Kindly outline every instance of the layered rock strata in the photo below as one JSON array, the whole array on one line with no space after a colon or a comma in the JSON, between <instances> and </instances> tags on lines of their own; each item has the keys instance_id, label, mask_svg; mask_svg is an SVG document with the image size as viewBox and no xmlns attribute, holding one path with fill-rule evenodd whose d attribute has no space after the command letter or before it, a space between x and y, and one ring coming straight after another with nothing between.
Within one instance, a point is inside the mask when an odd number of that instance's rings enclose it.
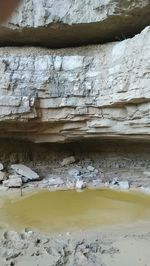
<instances>
[{"instance_id":1,"label":"layered rock strata","mask_svg":"<svg viewBox=\"0 0 150 266\"><path fill-rule=\"evenodd\" d=\"M145 27L150 24L150 4L149 0L134 0L130 1L126 0L76 0L78 1L70 0L52 0L48 1L44 0L40 1L34 0L23 0L13 16L9 20L8 22L1 26L0 43L2 45L44 45L53 48L59 47L74 46L86 44L102 43L114 40L127 38L133 36L141 31Z\"/></svg>"},{"instance_id":2,"label":"layered rock strata","mask_svg":"<svg viewBox=\"0 0 150 266\"><path fill-rule=\"evenodd\" d=\"M119 42L109 43L109 44L70 49L52 50L44 48L23 47L19 48L0 48L0 130L0 137L12 137L25 139L37 142L64 142L81 139L97 137L106 138L114 138L137 139L150 140L150 54L149 50L150 44L150 27L147 27L139 34L132 38Z\"/></svg>"}]
</instances>

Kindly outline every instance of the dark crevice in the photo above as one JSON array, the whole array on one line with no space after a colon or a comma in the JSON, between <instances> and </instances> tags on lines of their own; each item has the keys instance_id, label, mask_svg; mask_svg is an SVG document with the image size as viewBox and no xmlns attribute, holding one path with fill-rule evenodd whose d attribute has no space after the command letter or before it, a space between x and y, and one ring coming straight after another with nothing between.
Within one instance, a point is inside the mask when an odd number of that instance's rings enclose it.
<instances>
[{"instance_id":1,"label":"dark crevice","mask_svg":"<svg viewBox=\"0 0 150 266\"><path fill-rule=\"evenodd\" d=\"M10 29L6 28L1 28L0 45L3 46L41 46L49 48L56 48L73 47L91 44L101 44L114 41L120 41L125 39L130 38L141 32L144 28L150 24L150 8L148 7L142 9L140 8L126 14L110 16L106 20L99 22L95 23L83 24L78 24L68 25L60 23L51 24L47 27Z\"/></svg>"}]
</instances>

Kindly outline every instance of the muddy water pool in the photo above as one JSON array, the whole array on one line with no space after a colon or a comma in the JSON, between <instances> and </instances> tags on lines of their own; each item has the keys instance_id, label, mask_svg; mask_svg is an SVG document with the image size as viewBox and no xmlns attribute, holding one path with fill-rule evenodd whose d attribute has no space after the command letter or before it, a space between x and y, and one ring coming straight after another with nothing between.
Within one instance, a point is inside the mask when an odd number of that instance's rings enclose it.
<instances>
[{"instance_id":1,"label":"muddy water pool","mask_svg":"<svg viewBox=\"0 0 150 266\"><path fill-rule=\"evenodd\" d=\"M0 210L0 228L5 228L6 227L18 230L25 228L29 228L41 230L46 232L79 229L85 229L105 226L110 225L131 223L131 222L143 220L150 220L150 197L140 193L122 192L111 190L86 190L82 192L70 191L58 191L54 192L44 191L37 192L24 197L8 199L5 198L1 199Z\"/></svg>"}]
</instances>

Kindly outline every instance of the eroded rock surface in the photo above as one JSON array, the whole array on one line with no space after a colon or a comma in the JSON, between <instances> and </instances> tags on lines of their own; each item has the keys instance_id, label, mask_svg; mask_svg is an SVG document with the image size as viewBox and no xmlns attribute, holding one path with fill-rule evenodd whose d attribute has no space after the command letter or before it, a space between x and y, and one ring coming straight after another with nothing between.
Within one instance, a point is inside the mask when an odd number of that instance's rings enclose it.
<instances>
[{"instance_id":1,"label":"eroded rock surface","mask_svg":"<svg viewBox=\"0 0 150 266\"><path fill-rule=\"evenodd\" d=\"M125 40L121 42L107 44L100 46L85 47L76 49L54 50L35 48L0 48L0 76L1 80L0 87L0 137L10 136L27 139L36 142L63 142L85 138L95 137L147 139L147 141L150 137L150 91L149 87L150 81L150 55L149 51L150 43L150 27L146 27L142 33L135 36L134 38Z\"/></svg>"},{"instance_id":2,"label":"eroded rock surface","mask_svg":"<svg viewBox=\"0 0 150 266\"><path fill-rule=\"evenodd\" d=\"M130 37L141 31L145 27L150 24L150 5L149 0L131 0L133 1L121 0L76 0L78 1L70 0L53 0L47 1L43 0L39 2L35 0L23 0L21 4L17 9L15 13L1 29L0 43L4 45L28 44L29 45L43 45L56 48L57 47L75 46L84 44L103 43L109 41Z\"/></svg>"}]
</instances>

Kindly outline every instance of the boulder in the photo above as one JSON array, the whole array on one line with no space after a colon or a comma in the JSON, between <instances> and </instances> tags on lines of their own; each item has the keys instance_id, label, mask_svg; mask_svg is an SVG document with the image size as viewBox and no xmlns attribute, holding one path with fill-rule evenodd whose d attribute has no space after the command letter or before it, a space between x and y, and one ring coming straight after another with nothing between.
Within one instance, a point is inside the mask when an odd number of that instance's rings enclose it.
<instances>
[{"instance_id":1,"label":"boulder","mask_svg":"<svg viewBox=\"0 0 150 266\"><path fill-rule=\"evenodd\" d=\"M11 169L15 170L13 171L15 172L20 175L21 175L24 182L35 180L38 180L39 179L39 175L28 167L24 165L20 164L13 164L12 166L11 164Z\"/></svg>"}]
</instances>

